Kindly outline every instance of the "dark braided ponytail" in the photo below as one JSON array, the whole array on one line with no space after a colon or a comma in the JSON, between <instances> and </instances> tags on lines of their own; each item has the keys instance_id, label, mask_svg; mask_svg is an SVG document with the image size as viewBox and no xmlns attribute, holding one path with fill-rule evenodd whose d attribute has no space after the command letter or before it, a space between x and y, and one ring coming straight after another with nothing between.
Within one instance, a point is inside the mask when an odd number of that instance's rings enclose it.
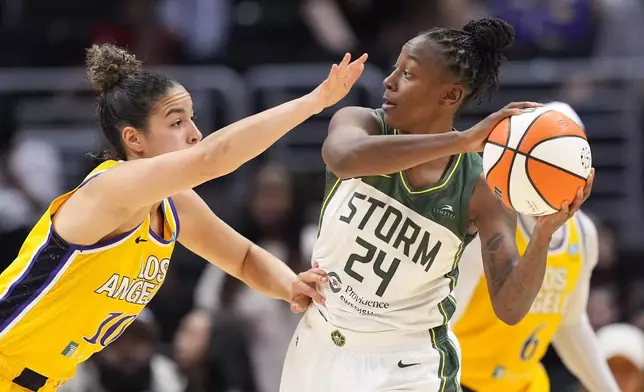
<instances>
[{"instance_id":1,"label":"dark braided ponytail","mask_svg":"<svg viewBox=\"0 0 644 392\"><path fill-rule=\"evenodd\" d=\"M475 99L480 103L484 92L498 87L498 74L500 66L505 58L502 52L514 43L514 30L509 24L499 19L486 18L467 23L462 30L446 28L435 28L424 34L425 38L436 44L447 68L456 75L460 77L463 85L469 93L465 99L465 103Z\"/></svg>"}]
</instances>

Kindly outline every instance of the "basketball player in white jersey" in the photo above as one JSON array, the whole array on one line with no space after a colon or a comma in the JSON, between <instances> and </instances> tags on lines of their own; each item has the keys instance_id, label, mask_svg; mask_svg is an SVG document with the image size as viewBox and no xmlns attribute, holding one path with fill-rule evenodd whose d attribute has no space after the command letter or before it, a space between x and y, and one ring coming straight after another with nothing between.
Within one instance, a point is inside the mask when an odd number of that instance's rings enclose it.
<instances>
[{"instance_id":1,"label":"basketball player in white jersey","mask_svg":"<svg viewBox=\"0 0 644 392\"><path fill-rule=\"evenodd\" d=\"M461 30L436 28L411 40L402 49L393 72L383 81L386 89L382 109L347 107L334 114L322 151L327 168L327 185L321 211L319 236L312 257L328 275L329 283L317 287L326 299L326 306L310 306L291 340L282 375L280 392L369 392L402 391L446 392L460 390L460 356L458 343L447 327L456 305L451 293L457 280L459 255L477 233L481 238L485 272L492 284L489 291L497 316L509 324L516 324L527 314L542 284L550 236L577 210L589 194L592 181L579 190L573 204L564 203L560 212L538 220L528 251L520 258L515 243L516 215L505 208L489 189L482 172L480 152L487 137L502 119L542 105L527 102L510 104L465 132L453 132L454 116L463 103L479 99L488 87L495 87L503 50L512 44L514 35L512 27L497 18L470 22Z\"/></svg>"},{"instance_id":2,"label":"basketball player in white jersey","mask_svg":"<svg viewBox=\"0 0 644 392\"><path fill-rule=\"evenodd\" d=\"M551 342L568 369L576 376L589 392L620 392L601 350L599 342L588 320L586 311L592 271L598 260L598 240L596 227L587 215L579 210L574 216L552 235L546 263L546 277L540 291L527 316L515 326L507 326L495 316L490 303L480 250L480 241L477 237L464 251L459 266L459 279L454 291L457 307L450 322L462 348L462 383L464 391L485 392L547 392L551 389L548 376L540 362ZM534 217L519 215L516 236L517 247L523 253L537 221ZM584 125L577 114L568 104L561 102L552 102L543 106L563 113L573 120L583 129Z\"/></svg>"}]
</instances>

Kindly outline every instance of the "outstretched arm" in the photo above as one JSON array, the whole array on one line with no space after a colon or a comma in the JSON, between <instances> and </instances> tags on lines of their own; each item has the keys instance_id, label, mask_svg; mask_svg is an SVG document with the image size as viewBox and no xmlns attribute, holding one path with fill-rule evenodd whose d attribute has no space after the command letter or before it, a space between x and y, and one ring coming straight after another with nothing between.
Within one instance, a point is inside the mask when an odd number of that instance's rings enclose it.
<instances>
[{"instance_id":1,"label":"outstretched arm","mask_svg":"<svg viewBox=\"0 0 644 392\"><path fill-rule=\"evenodd\" d=\"M300 302L309 296L322 304L325 300L316 290L306 283L322 283L326 281L325 273L315 268L303 273L298 276L284 263L234 230L215 215L201 198L194 191L189 190L173 197L181 223L181 229L178 240L190 250L256 290L270 297L284 300L292 304L294 311L304 311L309 301Z\"/></svg>"},{"instance_id":2,"label":"outstretched arm","mask_svg":"<svg viewBox=\"0 0 644 392\"><path fill-rule=\"evenodd\" d=\"M334 104L344 97L362 72L366 55L349 65L350 56L346 55L340 66L334 65L328 78L319 87L309 94L242 120L213 133L194 147L150 158L128 161L109 170L97 177L78 190L65 204L64 208L57 214L55 224L57 232L67 241L81 245L93 244L113 231L134 213L167 197L229 173L264 151L286 133L313 115Z\"/></svg>"}]
</instances>

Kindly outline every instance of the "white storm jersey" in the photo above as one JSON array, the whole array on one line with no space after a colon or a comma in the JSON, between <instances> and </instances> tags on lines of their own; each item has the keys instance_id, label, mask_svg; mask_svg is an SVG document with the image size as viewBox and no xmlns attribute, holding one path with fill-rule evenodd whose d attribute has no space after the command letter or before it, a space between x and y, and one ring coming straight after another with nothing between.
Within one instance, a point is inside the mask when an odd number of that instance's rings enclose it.
<instances>
[{"instance_id":1,"label":"white storm jersey","mask_svg":"<svg viewBox=\"0 0 644 392\"><path fill-rule=\"evenodd\" d=\"M320 232L311 257L329 274L329 284L320 287L321 292L326 298L326 307L317 306L327 320L341 328L363 332L415 332L447 324L455 309L455 301L451 295L458 275L458 262L462 251L472 237L467 235L469 202L473 187L482 170L480 155L474 153L453 156L440 181L430 189L418 190L411 188L402 172L384 175L342 180L327 171L327 182L320 220ZM393 134L393 130L384 127L383 132Z\"/></svg>"}]
</instances>

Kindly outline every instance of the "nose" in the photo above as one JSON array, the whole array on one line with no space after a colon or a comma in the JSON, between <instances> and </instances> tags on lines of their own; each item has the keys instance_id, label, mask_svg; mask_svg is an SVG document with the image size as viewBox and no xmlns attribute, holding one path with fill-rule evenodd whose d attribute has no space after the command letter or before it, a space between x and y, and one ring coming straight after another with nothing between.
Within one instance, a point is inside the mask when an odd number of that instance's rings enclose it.
<instances>
[{"instance_id":1,"label":"nose","mask_svg":"<svg viewBox=\"0 0 644 392\"><path fill-rule=\"evenodd\" d=\"M199 130L195 125L194 129L194 133L193 131L189 136L189 138L188 143L192 145L193 144L195 144L201 141L203 137L202 133Z\"/></svg>"},{"instance_id":2,"label":"nose","mask_svg":"<svg viewBox=\"0 0 644 392\"><path fill-rule=\"evenodd\" d=\"M383 84L384 88L387 90L392 91L396 91L396 70L393 70L391 74L384 79Z\"/></svg>"}]
</instances>

